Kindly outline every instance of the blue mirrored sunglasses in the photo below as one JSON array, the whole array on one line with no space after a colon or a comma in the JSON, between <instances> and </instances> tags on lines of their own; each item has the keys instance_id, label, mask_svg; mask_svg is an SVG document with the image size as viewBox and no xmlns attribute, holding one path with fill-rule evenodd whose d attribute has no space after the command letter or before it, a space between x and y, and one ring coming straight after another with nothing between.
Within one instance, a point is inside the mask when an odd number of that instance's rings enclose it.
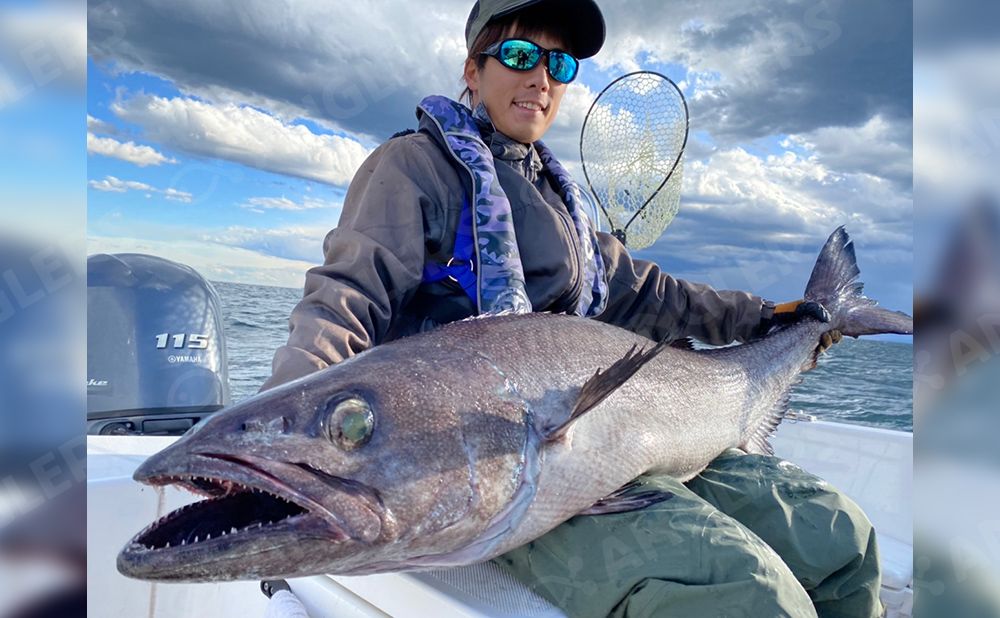
<instances>
[{"instance_id":1,"label":"blue mirrored sunglasses","mask_svg":"<svg viewBox=\"0 0 1000 618\"><path fill-rule=\"evenodd\" d=\"M579 62L572 54L559 50L551 50L545 49L528 40L520 39L508 39L495 43L484 50L481 54L496 58L505 67L519 71L528 71L534 69L539 63L543 56L547 56L547 68L550 76L555 80L562 83L569 83L574 80L577 75L579 67Z\"/></svg>"}]
</instances>

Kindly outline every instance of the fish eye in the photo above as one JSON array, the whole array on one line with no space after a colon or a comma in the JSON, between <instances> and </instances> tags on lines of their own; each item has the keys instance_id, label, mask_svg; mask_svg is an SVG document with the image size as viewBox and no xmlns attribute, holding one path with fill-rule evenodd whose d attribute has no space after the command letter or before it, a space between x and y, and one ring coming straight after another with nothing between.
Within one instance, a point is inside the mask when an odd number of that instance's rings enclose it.
<instances>
[{"instance_id":1,"label":"fish eye","mask_svg":"<svg viewBox=\"0 0 1000 618\"><path fill-rule=\"evenodd\" d=\"M358 448L368 442L374 429L374 415L368 403L362 399L355 397L351 397L340 401L334 406L326 424L326 432L329 440L347 450Z\"/></svg>"}]
</instances>

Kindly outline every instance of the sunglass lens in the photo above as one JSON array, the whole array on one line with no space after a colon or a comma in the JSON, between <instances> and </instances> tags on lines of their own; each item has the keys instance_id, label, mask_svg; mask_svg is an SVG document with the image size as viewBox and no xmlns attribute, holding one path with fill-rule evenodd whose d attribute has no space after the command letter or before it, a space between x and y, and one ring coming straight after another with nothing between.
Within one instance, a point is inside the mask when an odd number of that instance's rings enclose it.
<instances>
[{"instance_id":1,"label":"sunglass lens","mask_svg":"<svg viewBox=\"0 0 1000 618\"><path fill-rule=\"evenodd\" d=\"M561 52L550 52L549 57L549 72L553 79L563 83L569 83L575 78L578 70L578 62L576 58L569 54Z\"/></svg>"},{"instance_id":2,"label":"sunglass lens","mask_svg":"<svg viewBox=\"0 0 1000 618\"><path fill-rule=\"evenodd\" d=\"M507 40L501 46L499 52L501 62L510 68L517 70L530 70L536 66L541 56L541 50L535 45L528 41L514 40Z\"/></svg>"}]
</instances>

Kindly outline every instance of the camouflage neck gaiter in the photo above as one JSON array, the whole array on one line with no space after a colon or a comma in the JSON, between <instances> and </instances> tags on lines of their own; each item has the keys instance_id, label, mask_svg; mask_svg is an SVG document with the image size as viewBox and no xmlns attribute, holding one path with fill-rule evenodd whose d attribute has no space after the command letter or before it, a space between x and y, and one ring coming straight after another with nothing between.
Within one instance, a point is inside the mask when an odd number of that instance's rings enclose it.
<instances>
[{"instance_id":1,"label":"camouflage neck gaiter","mask_svg":"<svg viewBox=\"0 0 1000 618\"><path fill-rule=\"evenodd\" d=\"M435 124L454 158L469 173L472 184L471 202L474 206L471 235L477 260L477 309L480 314L502 312L529 313L532 309L525 287L525 278L515 235L510 202L497 178L493 156L481 137L481 129L491 131L495 130L484 105L480 103L474 111L445 97L432 96L424 99L418 107L418 114L426 114ZM575 313L584 316L598 315L604 310L607 297L607 284L603 261L598 247L596 234L583 206L580 189L543 143L537 142L535 146L543 162L557 182L562 197L575 224L579 246L583 257L585 285Z\"/></svg>"}]
</instances>

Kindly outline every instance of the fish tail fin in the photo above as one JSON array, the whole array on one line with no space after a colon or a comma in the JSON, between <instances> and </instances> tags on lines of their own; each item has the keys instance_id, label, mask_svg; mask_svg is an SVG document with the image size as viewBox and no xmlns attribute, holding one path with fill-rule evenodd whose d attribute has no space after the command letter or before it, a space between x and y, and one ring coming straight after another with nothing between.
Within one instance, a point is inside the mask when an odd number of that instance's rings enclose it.
<instances>
[{"instance_id":1,"label":"fish tail fin","mask_svg":"<svg viewBox=\"0 0 1000 618\"><path fill-rule=\"evenodd\" d=\"M863 295L863 283L857 280L860 272L857 264L853 242L842 225L833 232L819 254L804 294L804 301L818 301L831 315L830 330L839 330L842 334L854 337L865 335L888 333L913 334L913 321L911 316L901 312L888 310L877 306L877 302Z\"/></svg>"},{"instance_id":2,"label":"fish tail fin","mask_svg":"<svg viewBox=\"0 0 1000 618\"><path fill-rule=\"evenodd\" d=\"M828 330L839 330L842 334L855 337L882 333L913 334L913 320L907 314L878 307L876 301L863 296L863 283L857 280L861 272L858 267L853 242L842 225L833 232L820 252L803 296L804 301L814 301L823 306L831 316L826 326ZM774 454L768 440L789 409L787 390L745 438L742 448L750 453ZM807 358L801 369L805 371L816 366L818 349Z\"/></svg>"}]
</instances>

